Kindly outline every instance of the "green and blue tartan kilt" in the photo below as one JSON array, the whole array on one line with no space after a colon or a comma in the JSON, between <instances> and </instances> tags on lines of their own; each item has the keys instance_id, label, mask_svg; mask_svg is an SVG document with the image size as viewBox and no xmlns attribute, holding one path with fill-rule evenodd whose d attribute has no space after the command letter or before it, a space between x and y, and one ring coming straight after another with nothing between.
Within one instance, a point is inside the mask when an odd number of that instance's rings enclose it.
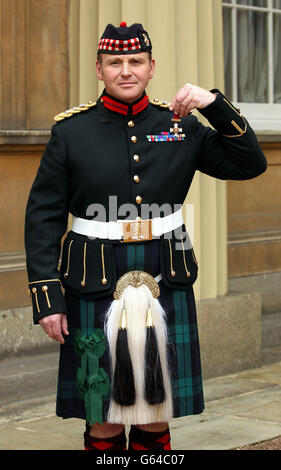
<instances>
[{"instance_id":1,"label":"green and blue tartan kilt","mask_svg":"<svg viewBox=\"0 0 281 470\"><path fill-rule=\"evenodd\" d=\"M204 409L204 403L196 309L192 284L184 290L178 290L169 288L160 281L160 295L158 299L167 314L168 350L168 358L170 362L174 418L201 413ZM78 389L76 382L76 373L81 364L81 359L75 349L75 336L78 328L85 337L89 337L95 329L103 328L105 315L108 308L113 299L112 295L93 300L86 300L73 295L66 290L65 297L68 313L68 320L69 336L65 336L65 343L60 346L60 354L58 378L56 415L65 418L77 418L86 419L84 400ZM159 240L154 240L144 243L114 244L114 251L117 273L117 279L127 272L133 270L143 270L156 277L160 272ZM99 364L110 377L111 373L108 346L105 352L99 360ZM103 421L106 421L110 398L110 392L102 397L102 411Z\"/></svg>"}]
</instances>

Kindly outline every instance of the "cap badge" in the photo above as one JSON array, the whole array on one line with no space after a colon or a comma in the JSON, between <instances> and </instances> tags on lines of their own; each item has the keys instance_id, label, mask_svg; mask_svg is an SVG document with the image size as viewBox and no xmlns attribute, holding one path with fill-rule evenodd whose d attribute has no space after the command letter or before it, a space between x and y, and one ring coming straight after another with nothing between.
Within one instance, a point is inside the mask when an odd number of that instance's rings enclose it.
<instances>
[{"instance_id":1,"label":"cap badge","mask_svg":"<svg viewBox=\"0 0 281 470\"><path fill-rule=\"evenodd\" d=\"M150 46L150 42L146 34L144 33L142 33L143 38L146 45L146 46Z\"/></svg>"}]
</instances>

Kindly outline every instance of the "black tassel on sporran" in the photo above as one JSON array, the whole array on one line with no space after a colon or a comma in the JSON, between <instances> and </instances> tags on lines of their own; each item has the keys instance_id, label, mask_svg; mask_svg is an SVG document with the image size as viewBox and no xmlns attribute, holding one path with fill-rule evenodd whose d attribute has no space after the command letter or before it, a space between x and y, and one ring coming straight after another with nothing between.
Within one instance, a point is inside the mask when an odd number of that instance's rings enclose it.
<instances>
[{"instance_id":1,"label":"black tassel on sporran","mask_svg":"<svg viewBox=\"0 0 281 470\"><path fill-rule=\"evenodd\" d=\"M164 386L162 369L161 364L159 353L157 340L155 328L152 322L150 307L148 311L146 326L145 364L145 398L147 402L151 405L159 404L165 401L165 390Z\"/></svg>"},{"instance_id":2,"label":"black tassel on sporran","mask_svg":"<svg viewBox=\"0 0 281 470\"><path fill-rule=\"evenodd\" d=\"M112 390L113 399L119 404L123 406L129 406L134 404L136 397L134 377L132 364L128 344L125 310L123 308L122 315L121 325L118 331L116 346L116 355L115 368L113 382L113 392Z\"/></svg>"}]
</instances>

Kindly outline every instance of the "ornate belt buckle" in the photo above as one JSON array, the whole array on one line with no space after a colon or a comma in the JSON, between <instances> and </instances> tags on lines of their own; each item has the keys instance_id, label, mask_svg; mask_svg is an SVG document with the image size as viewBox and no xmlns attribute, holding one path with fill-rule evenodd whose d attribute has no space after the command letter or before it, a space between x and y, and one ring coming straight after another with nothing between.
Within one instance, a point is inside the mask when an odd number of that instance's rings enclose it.
<instances>
[{"instance_id":1,"label":"ornate belt buckle","mask_svg":"<svg viewBox=\"0 0 281 470\"><path fill-rule=\"evenodd\" d=\"M151 219L146 219L148 220L122 221L123 229L123 242L127 242L142 241L152 240L152 228Z\"/></svg>"}]
</instances>

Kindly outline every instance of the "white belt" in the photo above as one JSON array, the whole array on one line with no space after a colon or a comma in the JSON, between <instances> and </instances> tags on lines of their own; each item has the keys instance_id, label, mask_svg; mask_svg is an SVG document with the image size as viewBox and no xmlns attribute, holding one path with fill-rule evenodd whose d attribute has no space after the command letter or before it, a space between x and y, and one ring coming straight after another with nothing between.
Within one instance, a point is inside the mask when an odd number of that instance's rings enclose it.
<instances>
[{"instance_id":1,"label":"white belt","mask_svg":"<svg viewBox=\"0 0 281 470\"><path fill-rule=\"evenodd\" d=\"M173 230L174 230L184 224L182 213L181 209L167 216L144 220L121 220L106 222L85 219L73 216L73 220L72 231L84 235L91 237L104 239L130 241L138 241L149 240L153 237L158 237ZM150 234L151 235L147 235L148 225Z\"/></svg>"}]
</instances>

